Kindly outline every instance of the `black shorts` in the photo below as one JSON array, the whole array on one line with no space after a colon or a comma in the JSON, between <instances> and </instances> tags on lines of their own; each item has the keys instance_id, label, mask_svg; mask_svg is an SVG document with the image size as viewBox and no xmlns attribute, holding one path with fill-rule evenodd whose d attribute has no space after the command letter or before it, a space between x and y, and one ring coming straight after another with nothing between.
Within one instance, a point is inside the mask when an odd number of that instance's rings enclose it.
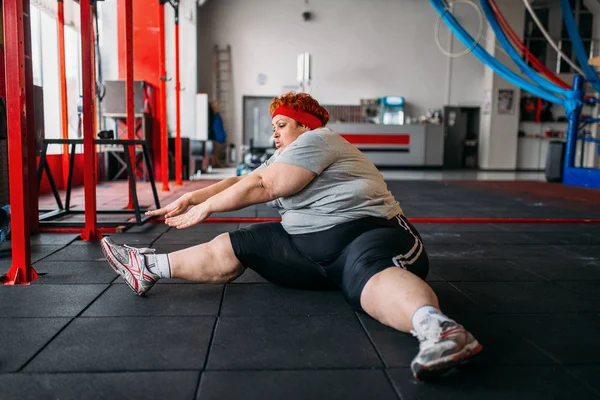
<instances>
[{"instance_id":1,"label":"black shorts","mask_svg":"<svg viewBox=\"0 0 600 400\"><path fill-rule=\"evenodd\" d=\"M425 280L429 267L428 258L419 234L403 215L388 220L381 218L369 217L338 225L327 230L308 234L290 235L285 231L280 223L262 223L249 226L230 233L231 242L235 255L245 267L250 268L272 283L288 287L318 290L339 288L343 290L345 298L353 307L360 309L360 296L365 285L372 276L390 267L402 267Z\"/></svg>"}]
</instances>

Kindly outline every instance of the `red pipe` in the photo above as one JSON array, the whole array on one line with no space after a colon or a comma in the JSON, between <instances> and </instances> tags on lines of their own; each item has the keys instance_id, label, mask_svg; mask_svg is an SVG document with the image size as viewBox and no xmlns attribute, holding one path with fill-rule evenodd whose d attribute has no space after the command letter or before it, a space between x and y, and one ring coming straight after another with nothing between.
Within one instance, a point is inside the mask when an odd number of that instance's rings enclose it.
<instances>
[{"instance_id":1,"label":"red pipe","mask_svg":"<svg viewBox=\"0 0 600 400\"><path fill-rule=\"evenodd\" d=\"M135 126L134 103L134 81L133 58L134 49L133 44L133 9L132 4L133 0L125 0L125 32L126 54L126 114L127 136L129 140L135 140ZM129 150L133 173L133 183L135 186L136 175L135 148L130 147ZM132 190L130 188L128 193L129 197L127 209L134 209Z\"/></svg>"},{"instance_id":2,"label":"red pipe","mask_svg":"<svg viewBox=\"0 0 600 400\"><path fill-rule=\"evenodd\" d=\"M1 283L14 284L26 284L34 280L38 277L31 265L29 200L30 202L29 173L33 179L35 171L28 171L28 136L27 121L33 122L33 114L27 115L25 57L24 13L23 0L4 0L3 5L5 62L6 80L6 96L8 139L8 159L10 167L9 181L10 187L11 220L12 236L12 265Z\"/></svg>"},{"instance_id":3,"label":"red pipe","mask_svg":"<svg viewBox=\"0 0 600 400\"><path fill-rule=\"evenodd\" d=\"M65 228L57 227L40 227L39 232L42 233L57 233L72 234L76 233L78 234L82 234L83 228L63 227ZM118 233L122 231L122 228L112 227L114 228L99 227L97 230L102 233L107 233L105 234L114 233Z\"/></svg>"},{"instance_id":4,"label":"red pipe","mask_svg":"<svg viewBox=\"0 0 600 400\"><path fill-rule=\"evenodd\" d=\"M494 0L489 0L495 16L498 21L501 28L505 33L509 39L520 51L523 55L532 65L537 71L557 85L563 88L570 90L571 86L557 76L535 57L523 43L518 36L510 26Z\"/></svg>"},{"instance_id":5,"label":"red pipe","mask_svg":"<svg viewBox=\"0 0 600 400\"><path fill-rule=\"evenodd\" d=\"M483 223L487 224L492 223L506 224L510 223L531 224L556 224L600 223L600 219L584 218L436 218L426 218L419 217L415 218L407 218L412 223L430 223L453 224L472 224ZM281 218L250 218L239 217L235 218L208 218L203 223L251 223L274 222L281 222ZM152 223L162 223L165 221L163 217L151 220Z\"/></svg>"},{"instance_id":6,"label":"red pipe","mask_svg":"<svg viewBox=\"0 0 600 400\"><path fill-rule=\"evenodd\" d=\"M24 44L25 83L26 97L26 109L33 110L35 105L34 100L33 69L31 44L30 17L30 9L29 0L22 0L23 8L23 30L25 39ZM33 114L31 110L28 120L32 122L27 124L27 155L26 159L28 171L34 176L37 167L36 136ZM37 232L38 228L38 201L32 199L38 199L38 192L37 179L29 179L29 209L28 213L30 220L30 233Z\"/></svg>"},{"instance_id":7,"label":"red pipe","mask_svg":"<svg viewBox=\"0 0 600 400\"><path fill-rule=\"evenodd\" d=\"M164 192L169 191L169 173L168 162L167 109L166 82L167 77L166 68L165 39L164 4L159 0L159 77L160 81L159 85L160 93L160 116L161 136L160 140L161 146L161 162L162 190Z\"/></svg>"},{"instance_id":8,"label":"red pipe","mask_svg":"<svg viewBox=\"0 0 600 400\"><path fill-rule=\"evenodd\" d=\"M93 89L92 87L95 83L93 79L93 74L92 53L94 50L94 45L92 41L92 23L90 2L86 1L80 1L81 38L82 56L81 55L82 69L82 86L83 108L82 116L83 120L83 127L84 157L91 162L84 163L84 184L85 206L85 227L82 233L82 239L88 241L98 240L102 237L97 227L96 200L96 157L96 151L94 143L94 106Z\"/></svg>"},{"instance_id":9,"label":"red pipe","mask_svg":"<svg viewBox=\"0 0 600 400\"><path fill-rule=\"evenodd\" d=\"M68 139L68 96L67 91L66 70L65 47L64 24L64 5L63 0L58 0L58 22L57 26L58 32L59 71L60 100L61 108L61 123L62 139ZM62 150L63 178L63 182L67 182L69 165L69 145L64 144Z\"/></svg>"},{"instance_id":10,"label":"red pipe","mask_svg":"<svg viewBox=\"0 0 600 400\"><path fill-rule=\"evenodd\" d=\"M178 2L175 6L175 58L175 87L176 109L176 137L175 141L176 175L176 179L175 186L182 186L182 163L181 134L180 111L180 63L179 34L178 7Z\"/></svg>"}]
</instances>

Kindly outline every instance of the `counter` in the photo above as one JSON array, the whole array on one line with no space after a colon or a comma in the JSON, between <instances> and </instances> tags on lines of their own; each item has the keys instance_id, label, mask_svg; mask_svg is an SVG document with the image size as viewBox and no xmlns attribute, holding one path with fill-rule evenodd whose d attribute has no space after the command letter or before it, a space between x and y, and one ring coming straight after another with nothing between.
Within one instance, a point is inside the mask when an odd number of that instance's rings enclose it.
<instances>
[{"instance_id":1,"label":"counter","mask_svg":"<svg viewBox=\"0 0 600 400\"><path fill-rule=\"evenodd\" d=\"M338 133L364 153L376 166L397 167L408 166L412 167L429 166L441 167L443 163L444 135L444 126L431 124L415 125L391 125L367 124L330 123L327 127Z\"/></svg>"}]
</instances>

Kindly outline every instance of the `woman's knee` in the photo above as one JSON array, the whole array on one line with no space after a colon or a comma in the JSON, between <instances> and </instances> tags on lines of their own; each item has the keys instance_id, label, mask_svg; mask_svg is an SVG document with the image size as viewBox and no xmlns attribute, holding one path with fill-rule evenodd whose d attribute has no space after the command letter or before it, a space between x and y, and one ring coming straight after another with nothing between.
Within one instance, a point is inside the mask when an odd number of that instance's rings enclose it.
<instances>
[{"instance_id":1,"label":"woman's knee","mask_svg":"<svg viewBox=\"0 0 600 400\"><path fill-rule=\"evenodd\" d=\"M214 283L227 283L232 281L244 273L245 268L237 258L234 252L229 235L229 233L223 233L208 243L208 248L207 250L210 254L210 260L214 270Z\"/></svg>"}]
</instances>

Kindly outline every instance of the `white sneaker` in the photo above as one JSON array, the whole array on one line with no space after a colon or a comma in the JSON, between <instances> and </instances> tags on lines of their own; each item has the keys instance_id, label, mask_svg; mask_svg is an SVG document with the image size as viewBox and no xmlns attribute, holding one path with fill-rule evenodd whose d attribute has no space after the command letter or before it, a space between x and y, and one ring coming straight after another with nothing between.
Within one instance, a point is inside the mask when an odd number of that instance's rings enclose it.
<instances>
[{"instance_id":1,"label":"white sneaker","mask_svg":"<svg viewBox=\"0 0 600 400\"><path fill-rule=\"evenodd\" d=\"M467 362L482 350L482 345L462 326L451 320L447 320L441 321L434 317L430 317L425 326L419 327L420 332L414 330L410 332L420 340L420 350L417 356L412 360L411 367L414 377L420 380L424 380L437 377L455 366L463 364Z\"/></svg>"},{"instance_id":2,"label":"white sneaker","mask_svg":"<svg viewBox=\"0 0 600 400\"><path fill-rule=\"evenodd\" d=\"M101 242L101 247L106 258L111 266L125 281L130 288L137 294L142 296L151 289L158 280L159 276L153 273L147 268L145 254L152 254L156 250L147 248L135 248L126 245L122 246L115 244L110 238L104 237Z\"/></svg>"}]
</instances>

